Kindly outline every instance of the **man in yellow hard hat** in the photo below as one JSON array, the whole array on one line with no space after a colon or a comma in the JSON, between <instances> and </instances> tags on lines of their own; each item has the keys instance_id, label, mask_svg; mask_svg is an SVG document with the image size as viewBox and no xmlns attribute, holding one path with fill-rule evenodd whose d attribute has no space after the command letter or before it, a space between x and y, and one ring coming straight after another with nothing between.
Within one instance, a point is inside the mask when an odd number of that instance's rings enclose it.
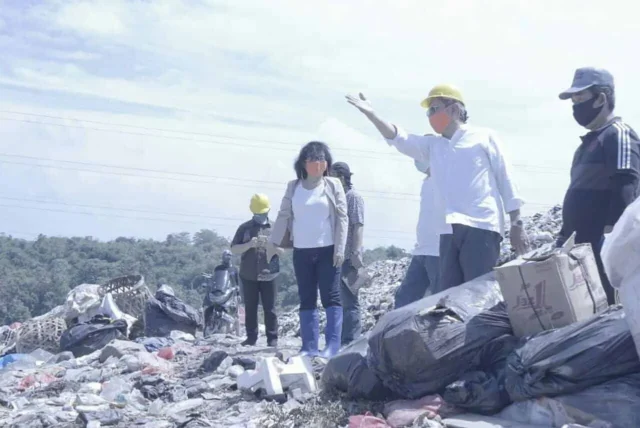
<instances>
[{"instance_id":1,"label":"man in yellow hard hat","mask_svg":"<svg viewBox=\"0 0 640 428\"><path fill-rule=\"evenodd\" d=\"M506 160L500 141L494 131L467 125L468 117L466 105L460 90L453 85L443 84L433 87L421 104L425 109L431 126L438 136L408 134L401 128L381 119L362 93L358 97L347 95L347 101L363 113L375 126L391 146L429 168L436 189L436 200L434 207L443 217L440 227L441 241L445 242L441 235L452 234L440 248L440 290L461 284L491 271L498 263L502 238L505 232L505 210L510 216L510 240L517 254L523 254L528 248L528 241L520 215L520 208L524 204L513 178L510 163Z\"/></svg>"},{"instance_id":2,"label":"man in yellow hard hat","mask_svg":"<svg viewBox=\"0 0 640 428\"><path fill-rule=\"evenodd\" d=\"M267 247L271 229L271 225L268 216L271 207L268 196L262 194L254 194L250 202L250 210L254 217L240 226L235 234L231 244L231 251L237 255L241 255L240 276L243 286L243 297L245 305L245 322L247 338L242 344L246 346L252 346L256 344L258 337L258 324L257 317L259 300L261 300L264 314L264 320L268 346L277 346L278 330L277 316L275 311L276 293L276 279L279 273L279 258L278 254L267 262Z\"/></svg>"}]
</instances>

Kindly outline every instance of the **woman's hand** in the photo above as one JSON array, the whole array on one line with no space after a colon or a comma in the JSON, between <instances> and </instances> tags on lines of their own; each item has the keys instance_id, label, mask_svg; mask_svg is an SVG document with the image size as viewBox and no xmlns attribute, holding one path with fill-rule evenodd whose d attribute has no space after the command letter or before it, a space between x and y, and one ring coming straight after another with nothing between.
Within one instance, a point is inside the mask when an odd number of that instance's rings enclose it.
<instances>
[{"instance_id":1,"label":"woman's hand","mask_svg":"<svg viewBox=\"0 0 640 428\"><path fill-rule=\"evenodd\" d=\"M334 267L341 267L344 262L344 256L339 254L335 254L334 257Z\"/></svg>"}]
</instances>

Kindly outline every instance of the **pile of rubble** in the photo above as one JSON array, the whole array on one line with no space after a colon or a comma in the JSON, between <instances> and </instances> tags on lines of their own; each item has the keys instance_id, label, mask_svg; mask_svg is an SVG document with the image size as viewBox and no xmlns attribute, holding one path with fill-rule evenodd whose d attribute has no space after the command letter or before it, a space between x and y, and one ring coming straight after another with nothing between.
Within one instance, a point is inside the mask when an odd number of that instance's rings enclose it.
<instances>
[{"instance_id":1,"label":"pile of rubble","mask_svg":"<svg viewBox=\"0 0 640 428\"><path fill-rule=\"evenodd\" d=\"M299 370L313 373L315 381L319 380L326 362L316 358L302 370L303 364L293 358L300 348L298 316L297 309L280 315L280 337L278 350L267 347L262 337L256 347L240 347L239 342L243 339L228 335L215 335L206 339L174 330L168 337L139 337L135 340L117 339L87 355L76 357L70 352L60 352L53 346L44 346L39 349L20 348L16 354L14 330L20 326L5 327L0 333L0 356L0 386L0 426L25 427L73 427L77 426L156 427L326 427L347 426L349 421L375 427L376 419L384 413L390 422L389 407L399 406L401 415L421 416L414 426L443 427L445 423L434 414L444 406L439 397L426 397L419 403L375 403L347 398L334 392L319 392L321 385L310 387L310 378L305 375L305 386L291 384L280 394L268 393L273 387L268 380L260 383L261 367L267 363L276 371ZM409 259L377 262L368 267L372 282L360 292L364 331L371 331L379 318L393 308L393 296L408 267ZM559 207L526 220L525 226L535 248L553 241L560 227L560 211ZM78 318L89 319L86 287L75 290L74 304L56 308L36 321L59 318L67 311L74 310ZM131 303L149 295L137 285L127 289L128 295L119 297L116 292L112 309L123 306L134 316L127 315L131 324L139 324L140 305ZM513 257L505 239L502 262ZM128 337L140 336L140 331L129 327ZM460 426L475 426L460 419ZM39 343L49 343L36 334ZM112 287L109 292L119 291Z\"/></svg>"}]
</instances>

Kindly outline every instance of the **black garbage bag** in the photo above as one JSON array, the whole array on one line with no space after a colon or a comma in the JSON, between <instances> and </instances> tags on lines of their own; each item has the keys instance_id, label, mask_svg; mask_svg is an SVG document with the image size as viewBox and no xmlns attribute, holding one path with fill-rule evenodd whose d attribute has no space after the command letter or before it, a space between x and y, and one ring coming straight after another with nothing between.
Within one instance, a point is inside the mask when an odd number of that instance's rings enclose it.
<instances>
[{"instance_id":1,"label":"black garbage bag","mask_svg":"<svg viewBox=\"0 0 640 428\"><path fill-rule=\"evenodd\" d=\"M587 320L554 330L546 331L532 337L521 347L508 356L506 371L506 387L512 401L522 401L543 396L554 396L573 393L618 377L628 374L640 372L640 361L621 306L617 305Z\"/></svg>"},{"instance_id":2,"label":"black garbage bag","mask_svg":"<svg viewBox=\"0 0 640 428\"><path fill-rule=\"evenodd\" d=\"M371 332L369 339L368 365L390 390L402 397L412 399L439 392L446 386L460 378L463 373L474 370L473 360L482 347L493 339L512 332L505 305L493 271L472 281L420 300L385 314Z\"/></svg>"},{"instance_id":3,"label":"black garbage bag","mask_svg":"<svg viewBox=\"0 0 640 428\"><path fill-rule=\"evenodd\" d=\"M507 356L523 343L525 339L520 339L510 335L504 335L492 341L485 345L474 361L472 365L481 369L463 374L459 380L447 386L442 397L447 403L471 412L490 415L498 412L510 404L511 400L505 388L505 372Z\"/></svg>"},{"instance_id":4,"label":"black garbage bag","mask_svg":"<svg viewBox=\"0 0 640 428\"><path fill-rule=\"evenodd\" d=\"M557 401L591 415L600 420L611 423L615 428L640 427L640 373L636 373L608 381L599 385L593 386L583 391L567 395L555 397Z\"/></svg>"},{"instance_id":5,"label":"black garbage bag","mask_svg":"<svg viewBox=\"0 0 640 428\"><path fill-rule=\"evenodd\" d=\"M69 351L77 358L94 352L103 348L114 339L126 339L127 335L127 322L123 320L112 321L110 318L98 315L88 322L77 324L65 331L62 335L60 341L60 348L62 352Z\"/></svg>"},{"instance_id":6,"label":"black garbage bag","mask_svg":"<svg viewBox=\"0 0 640 428\"><path fill-rule=\"evenodd\" d=\"M346 393L350 398L360 398L375 401L381 401L391 398L392 394L390 390L383 385L381 381L368 366L366 358L368 348L367 337L364 335L350 344L328 361L323 371L321 380L325 388L338 390Z\"/></svg>"},{"instance_id":7,"label":"black garbage bag","mask_svg":"<svg viewBox=\"0 0 640 428\"><path fill-rule=\"evenodd\" d=\"M198 311L175 296L174 291L169 287L164 285L155 293L155 298L151 298L147 301L145 309L145 336L150 337L165 337L169 336L171 331L175 330L195 335L197 328L200 324L200 315Z\"/></svg>"}]
</instances>

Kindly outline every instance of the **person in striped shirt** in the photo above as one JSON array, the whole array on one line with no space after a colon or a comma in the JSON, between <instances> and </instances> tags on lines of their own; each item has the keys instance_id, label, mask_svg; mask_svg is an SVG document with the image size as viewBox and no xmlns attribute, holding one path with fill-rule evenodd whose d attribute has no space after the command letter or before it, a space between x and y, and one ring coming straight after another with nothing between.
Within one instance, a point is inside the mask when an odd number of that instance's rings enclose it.
<instances>
[{"instance_id":1,"label":"person in striped shirt","mask_svg":"<svg viewBox=\"0 0 640 428\"><path fill-rule=\"evenodd\" d=\"M639 193L640 161L640 146L637 133L619 117L614 114L615 104L615 88L613 76L607 70L590 67L576 69L572 86L558 96L563 100L572 99L574 120L590 131L581 138L581 143L575 152L571 168L571 176L570 183L563 202L563 225L556 244L560 247L575 231L576 235L576 243L591 243L603 285L610 305L615 303L615 294L603 267L600 251L605 234L609 233L624 211L637 197Z\"/></svg>"}]
</instances>

